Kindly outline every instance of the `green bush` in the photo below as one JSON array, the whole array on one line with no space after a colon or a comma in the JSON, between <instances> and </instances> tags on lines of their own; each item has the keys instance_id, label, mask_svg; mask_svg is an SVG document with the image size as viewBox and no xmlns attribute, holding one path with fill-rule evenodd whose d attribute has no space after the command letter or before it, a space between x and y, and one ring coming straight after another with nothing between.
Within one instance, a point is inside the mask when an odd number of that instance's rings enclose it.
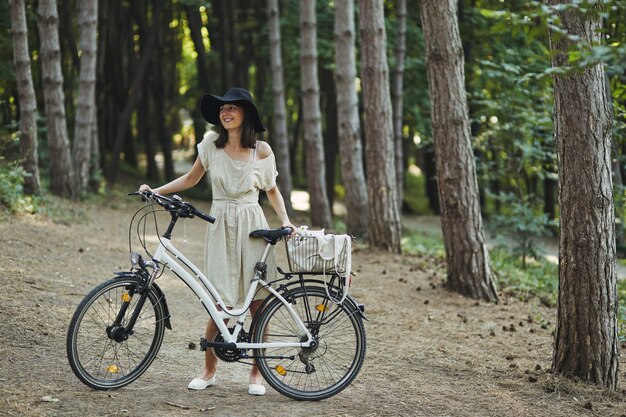
<instances>
[{"instance_id":1,"label":"green bush","mask_svg":"<svg viewBox=\"0 0 626 417\"><path fill-rule=\"evenodd\" d=\"M558 265L540 256L538 256L531 261L520 258L517 253L511 253L503 247L498 247L490 251L491 266L497 277L499 287L504 292L512 295L522 300L527 300L533 298L539 298L543 304L551 306L556 306L558 295Z\"/></svg>"},{"instance_id":2,"label":"green bush","mask_svg":"<svg viewBox=\"0 0 626 417\"><path fill-rule=\"evenodd\" d=\"M442 238L414 232L410 232L402 238L401 243L403 253L416 253L423 254L439 258L445 258L445 250Z\"/></svg>"},{"instance_id":3,"label":"green bush","mask_svg":"<svg viewBox=\"0 0 626 417\"><path fill-rule=\"evenodd\" d=\"M0 205L7 208L13 213L21 213L25 212L32 213L36 212L37 208L37 201L33 196L25 195L23 188L24 180L29 174L22 167L17 164L12 164L8 165L0 164Z\"/></svg>"},{"instance_id":4,"label":"green bush","mask_svg":"<svg viewBox=\"0 0 626 417\"><path fill-rule=\"evenodd\" d=\"M539 214L534 211L531 198L519 198L512 194L504 194L496 197L508 208L506 215L498 215L493 218L490 229L499 236L504 236L507 241L510 239L512 256L521 259L521 265L522 269L527 268L529 258L537 260L541 258L540 254L541 248L538 243L538 239L549 234L549 227L551 223L547 216L542 213Z\"/></svg>"}]
</instances>

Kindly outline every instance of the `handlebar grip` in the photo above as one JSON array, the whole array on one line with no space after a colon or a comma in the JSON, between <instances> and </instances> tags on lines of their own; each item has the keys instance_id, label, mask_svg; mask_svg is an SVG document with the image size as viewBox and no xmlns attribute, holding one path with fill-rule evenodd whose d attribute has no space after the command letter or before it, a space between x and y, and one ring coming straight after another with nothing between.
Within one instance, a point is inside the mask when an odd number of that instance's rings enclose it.
<instances>
[{"instance_id":1,"label":"handlebar grip","mask_svg":"<svg viewBox=\"0 0 626 417\"><path fill-rule=\"evenodd\" d=\"M211 216L201 212L197 210L196 209L194 214L198 217L208 222L213 223L217 220L215 218Z\"/></svg>"}]
</instances>

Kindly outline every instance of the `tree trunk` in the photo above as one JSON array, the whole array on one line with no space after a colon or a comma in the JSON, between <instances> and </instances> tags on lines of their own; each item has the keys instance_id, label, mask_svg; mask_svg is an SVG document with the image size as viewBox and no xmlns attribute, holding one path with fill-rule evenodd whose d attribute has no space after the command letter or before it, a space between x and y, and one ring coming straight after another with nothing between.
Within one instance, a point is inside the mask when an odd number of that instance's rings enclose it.
<instances>
[{"instance_id":1,"label":"tree trunk","mask_svg":"<svg viewBox=\"0 0 626 417\"><path fill-rule=\"evenodd\" d=\"M321 98L321 107L322 107L325 121L323 134L324 140L324 151L326 168L325 172L327 188L326 189L328 199L331 210L334 205L336 174L336 165L338 149L338 137L336 91L334 80L333 73L330 69L320 68Z\"/></svg>"},{"instance_id":2,"label":"tree trunk","mask_svg":"<svg viewBox=\"0 0 626 417\"><path fill-rule=\"evenodd\" d=\"M238 18L238 12L239 8L238 6L239 0L232 0L227 3L227 10L228 18L230 23L227 28L229 48L232 80L234 86L244 86L243 79L244 78L242 61L238 49L240 45L240 38Z\"/></svg>"},{"instance_id":3,"label":"tree trunk","mask_svg":"<svg viewBox=\"0 0 626 417\"><path fill-rule=\"evenodd\" d=\"M436 158L434 147L434 144L430 144L424 148L422 153L423 157L423 168L425 184L425 191L429 203L429 207L435 215L441 214L441 211L439 199L439 189L437 181Z\"/></svg>"},{"instance_id":4,"label":"tree trunk","mask_svg":"<svg viewBox=\"0 0 626 417\"><path fill-rule=\"evenodd\" d=\"M543 181L544 193L544 207L543 211L548 217L548 219L552 220L556 219L556 197L557 193L556 186L557 184L555 180L549 176L545 176Z\"/></svg>"},{"instance_id":5,"label":"tree trunk","mask_svg":"<svg viewBox=\"0 0 626 417\"><path fill-rule=\"evenodd\" d=\"M368 121L365 126L367 179L370 224L369 237L370 245L399 253L401 249L400 244L401 235L400 214L398 201L392 120L392 112L390 96L389 72L386 54L386 33L384 23L383 3L375 0L359 0L359 22L361 37L361 73L364 107L364 120Z\"/></svg>"},{"instance_id":6,"label":"tree trunk","mask_svg":"<svg viewBox=\"0 0 626 417\"><path fill-rule=\"evenodd\" d=\"M82 190L88 185L90 172L91 152L93 125L98 122L95 120L96 114L95 90L96 80L97 35L98 4L97 0L80 0L77 6L80 47L81 51L80 60L80 84L77 105L73 151L74 165L76 172L78 189Z\"/></svg>"},{"instance_id":7,"label":"tree trunk","mask_svg":"<svg viewBox=\"0 0 626 417\"><path fill-rule=\"evenodd\" d=\"M617 388L618 368L618 336L617 331L618 301L616 283L614 213L611 171L611 134L610 99L607 95L603 65L599 64L581 70L576 69L566 74L554 76L555 132L559 170L560 234L559 249L559 291L557 324L552 368L554 372L592 382L613 389ZM580 39L584 44L597 45L601 43L601 19L596 15L582 15L576 8L558 12L564 30ZM557 67L568 67L568 52L572 47L572 43L567 36L555 36L551 33L552 66ZM564 1L548 1L550 5L564 4Z\"/></svg>"},{"instance_id":8,"label":"tree trunk","mask_svg":"<svg viewBox=\"0 0 626 417\"><path fill-rule=\"evenodd\" d=\"M403 91L404 63L406 52L406 19L407 17L406 0L398 0L397 7L397 42L395 54L396 62L396 66L394 71L393 100L393 122L396 170L396 178L398 186L398 206L402 211L403 201L404 171L403 144Z\"/></svg>"},{"instance_id":9,"label":"tree trunk","mask_svg":"<svg viewBox=\"0 0 626 417\"><path fill-rule=\"evenodd\" d=\"M421 17L424 34L430 97L432 102L432 119L442 227L447 265L447 289L475 298L490 301L498 301L495 284L490 267L487 246L485 241L479 199L475 162L471 145L468 109L464 81L463 51L458 28L456 0L421 0Z\"/></svg>"},{"instance_id":10,"label":"tree trunk","mask_svg":"<svg viewBox=\"0 0 626 417\"><path fill-rule=\"evenodd\" d=\"M26 20L24 0L9 0L11 17L11 28L13 44L13 50L20 114L20 133L19 140L23 168L30 175L25 178L24 185L25 192L29 194L40 194L41 190L38 163L38 134L36 121L37 113L37 106L31 70L31 65L28 42L28 34Z\"/></svg>"},{"instance_id":11,"label":"tree trunk","mask_svg":"<svg viewBox=\"0 0 626 417\"><path fill-rule=\"evenodd\" d=\"M158 38L158 30L156 26L158 20L155 16L153 23L145 49L141 51L141 56L134 69L130 90L126 104L118 119L118 123L114 140L113 152L110 165L108 171L108 180L112 183L114 183L118 173L118 169L120 153L124 145L124 141L133 111L138 104L142 96L141 87L142 81L148 69L151 56L156 46ZM155 14L157 14L156 6L155 8Z\"/></svg>"},{"instance_id":12,"label":"tree trunk","mask_svg":"<svg viewBox=\"0 0 626 417\"><path fill-rule=\"evenodd\" d=\"M185 11L187 16L191 39L192 39L197 56L196 61L198 77L198 83L201 90L205 92L211 91L210 75L208 69L208 64L206 51L204 45L201 29L202 29L202 22L199 9L197 6L191 5L182 5Z\"/></svg>"},{"instance_id":13,"label":"tree trunk","mask_svg":"<svg viewBox=\"0 0 626 417\"><path fill-rule=\"evenodd\" d=\"M50 159L50 176L52 192L60 196L72 198L76 197L76 187L70 151L70 147L65 116L65 101L63 89L63 78L61 68L61 54L59 42L58 17L56 0L40 0L38 7L38 21L42 78L44 94L47 129L47 136Z\"/></svg>"},{"instance_id":14,"label":"tree trunk","mask_svg":"<svg viewBox=\"0 0 626 417\"><path fill-rule=\"evenodd\" d=\"M229 2L223 2L223 0L214 0L213 5L218 25L214 40L215 50L219 57L220 82L221 86L220 91L226 91L231 85L231 81L229 77L230 72L228 65L228 48L233 47L232 42L227 41L228 32L226 28L229 27L228 14L225 9L229 7ZM202 138L202 134L198 134L198 138Z\"/></svg>"},{"instance_id":15,"label":"tree trunk","mask_svg":"<svg viewBox=\"0 0 626 417\"><path fill-rule=\"evenodd\" d=\"M168 119L167 112L167 83L172 79L166 80L164 76L164 72L167 67L165 62L163 62L163 54L152 54L152 61L157 70L152 72L150 80L152 84L150 93L154 99L155 110L154 114L155 120L153 122L157 128L156 135L158 138L163 158L163 163L164 173L166 181L170 181L175 179L174 165L172 154L172 145L171 134L166 123ZM171 16L166 16L162 17L162 14L156 13L153 19L153 23L152 30L157 30L157 42L156 49L162 51L171 49L164 43L166 42L164 31L171 20ZM165 9L163 13L167 14L169 10Z\"/></svg>"},{"instance_id":16,"label":"tree trunk","mask_svg":"<svg viewBox=\"0 0 626 417\"><path fill-rule=\"evenodd\" d=\"M336 87L338 128L341 173L345 192L345 203L347 211L346 221L348 234L366 238L368 234L368 210L366 181L363 166L363 155L358 108L358 97L355 83L356 77L354 0L336 0L335 5L335 29L334 27L336 49L335 54L336 63L335 78Z\"/></svg>"},{"instance_id":17,"label":"tree trunk","mask_svg":"<svg viewBox=\"0 0 626 417\"><path fill-rule=\"evenodd\" d=\"M301 76L301 87L303 103L301 116L302 115L306 148L308 189L310 196L311 222L314 226L326 227L331 225L331 212L326 192L325 167L321 121L319 82L317 64L317 39L315 2L311 1L300 2L300 35L301 39L300 52Z\"/></svg>"},{"instance_id":18,"label":"tree trunk","mask_svg":"<svg viewBox=\"0 0 626 417\"><path fill-rule=\"evenodd\" d=\"M272 81L273 113L273 130L271 135L275 145L274 150L276 154L277 167L279 172L278 181L279 188L284 197L286 207L288 212L292 214L291 193L293 189L292 180L290 173L290 158L287 128L285 97L285 90L283 76L283 67L281 49L281 41L280 22L278 4L278 0L268 0L267 6L269 21L269 35Z\"/></svg>"}]
</instances>

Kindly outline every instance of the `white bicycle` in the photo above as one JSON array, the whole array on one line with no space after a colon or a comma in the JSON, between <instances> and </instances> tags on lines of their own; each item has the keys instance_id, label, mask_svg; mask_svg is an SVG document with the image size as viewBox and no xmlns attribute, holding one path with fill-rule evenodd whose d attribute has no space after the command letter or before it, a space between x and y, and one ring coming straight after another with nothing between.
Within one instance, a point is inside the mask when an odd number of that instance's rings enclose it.
<instances>
[{"instance_id":1,"label":"white bicycle","mask_svg":"<svg viewBox=\"0 0 626 417\"><path fill-rule=\"evenodd\" d=\"M164 293L155 282L166 268L183 280L200 301L219 329L213 340L201 339L201 349L211 348L219 359L229 362L243 362L254 359L262 375L269 385L285 396L298 400L321 400L337 394L350 384L361 369L365 357L366 345L364 308L349 295L343 297L348 284L335 273L326 273L323 280L316 277L317 273L283 272L279 267L280 276L276 281L266 282L266 260L271 247L291 233L290 229L258 230L251 233L250 237L266 239L267 246L262 257L256 265L250 288L242 306L228 309L209 279L173 245L171 237L178 219L197 217L212 223L216 220L176 196L170 198L150 192L137 192L149 205L137 211L130 224L130 231L138 215L137 234L144 250L146 217L161 207L170 213L170 223L150 261L144 260L137 252L131 252L131 269L97 286L79 304L70 322L67 337L67 354L72 370L83 383L95 389L114 389L130 384L144 373L155 359L163 340L165 328L171 329L170 316ZM249 327L245 326L249 307L255 293L262 286L272 293L263 302ZM225 320L237 323L229 328Z\"/></svg>"}]
</instances>

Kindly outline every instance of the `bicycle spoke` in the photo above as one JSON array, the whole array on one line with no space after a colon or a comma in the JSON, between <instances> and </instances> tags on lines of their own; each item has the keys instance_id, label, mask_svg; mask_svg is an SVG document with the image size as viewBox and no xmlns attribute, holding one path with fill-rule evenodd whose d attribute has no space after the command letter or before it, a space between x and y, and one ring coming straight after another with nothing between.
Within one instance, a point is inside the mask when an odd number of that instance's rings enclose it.
<instances>
[{"instance_id":1,"label":"bicycle spoke","mask_svg":"<svg viewBox=\"0 0 626 417\"><path fill-rule=\"evenodd\" d=\"M160 346L164 331L164 320L162 306L162 297L151 291L148 296L137 317L134 327L125 340L117 341L109 337L121 338L130 319L136 310L139 297L132 297L129 301L125 301L126 294L132 293L133 289L141 285L139 280L134 278L108 280L92 291L79 306L71 322L67 342L68 358L74 372L81 381L94 388L105 389L119 387L130 383L144 372L153 360ZM127 302L124 316L119 323L115 323L121 308ZM113 332L110 337L107 332Z\"/></svg>"},{"instance_id":2,"label":"bicycle spoke","mask_svg":"<svg viewBox=\"0 0 626 417\"><path fill-rule=\"evenodd\" d=\"M356 308L346 304L338 305L331 300L323 287L309 287L305 289L292 291L292 305L316 340L316 346L309 348L281 348L265 349L267 357L258 357L257 363L261 372L270 385L283 394L296 399L322 399L334 395L347 386L359 371L364 358L365 346L365 336L361 320ZM264 310L255 331L255 339L259 339L264 329L271 329L265 336L275 342L292 341L294 337L300 337L301 332L285 305L276 300ZM294 360L285 360L284 356L294 356ZM275 358L282 356L283 360Z\"/></svg>"}]
</instances>

